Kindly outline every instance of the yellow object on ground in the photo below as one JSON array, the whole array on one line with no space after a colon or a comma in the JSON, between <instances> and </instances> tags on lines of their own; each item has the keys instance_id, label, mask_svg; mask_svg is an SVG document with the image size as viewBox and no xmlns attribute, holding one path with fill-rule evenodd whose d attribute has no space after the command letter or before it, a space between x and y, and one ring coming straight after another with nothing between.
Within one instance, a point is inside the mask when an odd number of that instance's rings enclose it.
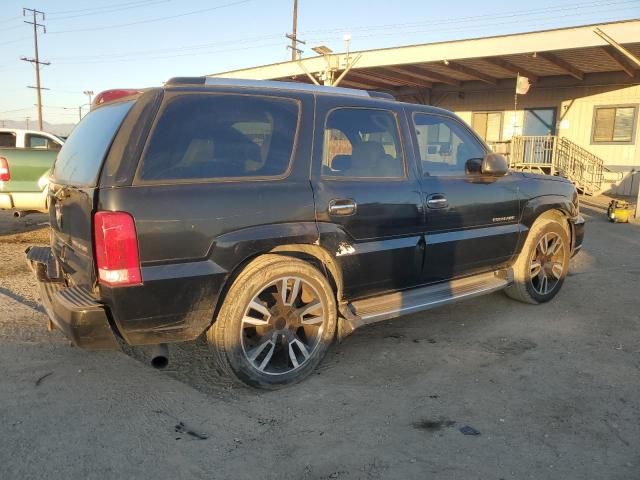
<instances>
[{"instance_id":1,"label":"yellow object on ground","mask_svg":"<svg viewBox=\"0 0 640 480\"><path fill-rule=\"evenodd\" d=\"M607 212L607 216L611 222L618 223L628 223L632 212L632 208L629 202L613 199L610 203Z\"/></svg>"}]
</instances>

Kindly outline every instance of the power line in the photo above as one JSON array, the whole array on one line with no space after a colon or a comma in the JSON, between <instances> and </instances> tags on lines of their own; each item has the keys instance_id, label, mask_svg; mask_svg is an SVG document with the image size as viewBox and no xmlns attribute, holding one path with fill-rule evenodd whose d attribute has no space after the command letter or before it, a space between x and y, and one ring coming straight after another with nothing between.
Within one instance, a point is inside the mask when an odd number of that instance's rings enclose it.
<instances>
[{"instance_id":1,"label":"power line","mask_svg":"<svg viewBox=\"0 0 640 480\"><path fill-rule=\"evenodd\" d=\"M11 17L6 19L2 19L0 20L0 24L4 24L5 23L14 21L19 19L23 17L20 16L14 16L16 17Z\"/></svg>"},{"instance_id":2,"label":"power line","mask_svg":"<svg viewBox=\"0 0 640 480\"><path fill-rule=\"evenodd\" d=\"M276 46L281 46L281 42L278 43L257 45L235 48L211 50L210 51L186 53L182 54L167 55L138 58L128 58L108 60L101 60L78 62L55 62L59 65L76 65L99 64L118 63L150 61L184 57L198 55L202 56L217 53L221 53L243 51L255 49L268 48Z\"/></svg>"},{"instance_id":3,"label":"power line","mask_svg":"<svg viewBox=\"0 0 640 480\"><path fill-rule=\"evenodd\" d=\"M0 111L0 114L2 114L16 112L28 110L32 110L34 108L32 107L25 107L23 108L14 109L10 110Z\"/></svg>"},{"instance_id":4,"label":"power line","mask_svg":"<svg viewBox=\"0 0 640 480\"><path fill-rule=\"evenodd\" d=\"M187 50L200 50L224 45L242 43L250 43L279 37L279 35L266 35L257 37L204 44L168 49L159 49L122 53L73 57L57 57L52 59L64 63L67 59L75 61L65 63L70 64L99 63L94 60L102 58L109 62L126 58L134 58L138 55L148 58L149 54L174 52L183 52ZM514 16L547 14L553 11L573 10L579 7L593 7L597 6L604 7L620 4L633 3L638 0L615 1L606 3L581 3L560 7L513 12L502 15L485 15L453 19L444 19L438 20L438 25L429 28L428 32L447 31L453 31L457 29L443 28L443 26L462 22L467 23L475 19L484 18L489 18L493 20L505 18L510 18ZM391 24L356 28L356 30L364 28L371 30L378 29L395 28L400 25L415 26L421 25L425 22L414 22L405 24ZM497 24L491 23L487 25L477 25L465 28L478 29L490 27ZM362 38L373 36L381 36L398 35L397 31L390 34L380 34L360 36ZM417 31L404 31L399 35L408 35L421 33L422 29ZM152 59L173 58L175 55L157 55ZM345 29L331 29L326 32L343 32ZM76 59L88 58L89 62L75 62ZM313 37L322 40L327 40L332 37ZM609 8L609 12L616 11ZM580 14L586 14L589 12L581 12ZM322 30L315 30L315 32L322 32ZM187 56L188 54L181 55L175 56Z\"/></svg>"},{"instance_id":5,"label":"power line","mask_svg":"<svg viewBox=\"0 0 640 480\"><path fill-rule=\"evenodd\" d=\"M433 28L413 30L406 30L399 34L398 32L380 33L371 33L363 35L358 35L357 38L382 37L387 37L391 36L398 37L426 33L435 33L478 30L482 30L493 27L507 25L513 25L513 21L508 20L495 23L488 23L480 25L460 25L448 28ZM518 26L520 32L523 27L548 26L549 22L542 19L537 19L533 22L519 23ZM575 18L593 13L594 12L572 12L562 15L555 15L554 20L560 18ZM312 39L325 41L331 39L339 39L338 35L329 37L323 36L321 37L312 37ZM631 9L635 9L635 7L623 7L625 8L613 9L608 10L607 13L618 12ZM616 20L620 19L616 17L611 17Z\"/></svg>"},{"instance_id":6,"label":"power line","mask_svg":"<svg viewBox=\"0 0 640 480\"><path fill-rule=\"evenodd\" d=\"M547 7L535 9L513 11L502 14L487 14L463 17L435 18L426 19L418 22L396 23L358 26L349 28L349 31L389 29L395 29L407 27L418 26L428 24L431 29L438 29L443 25L473 22L477 20L488 19L492 20L506 18L511 18L536 14L545 14L569 10L573 11L586 8L599 8L614 5L618 5L632 3L637 4L639 0L626 0L622 1L603 2L599 1L585 2ZM343 33L346 28L335 28L331 29L325 29L307 30L302 33L306 34L325 33ZM587 12L578 12L578 14L583 14Z\"/></svg>"},{"instance_id":7,"label":"power line","mask_svg":"<svg viewBox=\"0 0 640 480\"><path fill-rule=\"evenodd\" d=\"M70 108L76 108L74 107L70 107L54 105L43 105L43 108L56 109L62 109L67 110Z\"/></svg>"},{"instance_id":8,"label":"power line","mask_svg":"<svg viewBox=\"0 0 640 480\"><path fill-rule=\"evenodd\" d=\"M138 1L133 1L121 3L117 4L105 5L101 7L92 7L81 9L77 9L62 11L58 11L52 12L48 15L56 17L56 16L70 14L82 12L99 12L106 9L108 10L121 7L136 6L145 6L148 4L157 3L159 0L136 0Z\"/></svg>"},{"instance_id":9,"label":"power line","mask_svg":"<svg viewBox=\"0 0 640 480\"><path fill-rule=\"evenodd\" d=\"M42 109L42 104L41 91L43 88L40 81L40 65L50 65L50 62L42 62L39 60L38 43L38 27L42 27L44 33L46 33L46 26L37 22L38 15L40 15L43 22L45 19L45 13L34 9L23 8L23 16L27 16L27 12L31 12L33 18L33 22L25 21L23 22L28 24L33 25L35 54L35 58L21 57L21 60L34 64L36 71L36 86L31 88L35 88L37 92L38 122L39 129L43 130Z\"/></svg>"},{"instance_id":10,"label":"power line","mask_svg":"<svg viewBox=\"0 0 640 480\"><path fill-rule=\"evenodd\" d=\"M234 45L240 43L251 43L280 37L276 34L246 38L238 40L235 39L231 40L166 49L160 49L136 51L122 53L69 57L55 57L51 60L59 61L65 63L81 64L85 62L77 62L74 60L89 59L91 63L99 63L95 60L104 59L110 61L124 59L126 58L131 59L142 56L146 58L150 55L163 53L182 52L190 50L199 50L228 45ZM457 27L451 28L443 28L437 26L429 28L429 32L446 31L452 31L458 29ZM488 24L465 27L465 29L482 28L490 27L496 25L494 22ZM627 0L625 1L611 2L600 5L607 6L618 4L634 3ZM153 59L172 58L174 55L155 55ZM313 39L326 40L334 37L324 37L314 36ZM501 16L495 16L491 19L498 19L512 16L509 14ZM405 34L421 33L422 30L405 32L399 35ZM453 23L444 19L441 23L446 24ZM522 14L529 15L534 11L527 11ZM386 34L378 34L374 36L383 36ZM607 11L612 12L617 11L610 9ZM67 60L73 60L73 62L64 62ZM548 12L539 12L538 14L546 13ZM391 35L397 35L396 31ZM590 5L588 4L576 4L579 5ZM330 30L333 31L344 31L342 30ZM377 27L367 27L372 29ZM178 56L188 56L186 54ZM422 24L419 22L414 25Z\"/></svg>"},{"instance_id":11,"label":"power line","mask_svg":"<svg viewBox=\"0 0 640 480\"><path fill-rule=\"evenodd\" d=\"M58 16L53 19L57 21L90 16L101 15L129 10L139 8L147 7L158 4L170 2L172 0L153 0L145 3L119 8L113 8L114 6L106 10L107 7L102 7L106 9L96 11L92 11L85 13Z\"/></svg>"},{"instance_id":12,"label":"power line","mask_svg":"<svg viewBox=\"0 0 640 480\"><path fill-rule=\"evenodd\" d=\"M5 33L5 32L24 27L23 26L19 24L17 25L6 27L2 27L2 32L0 33Z\"/></svg>"},{"instance_id":13,"label":"power line","mask_svg":"<svg viewBox=\"0 0 640 480\"><path fill-rule=\"evenodd\" d=\"M24 37L10 41L0 43L0 47L1 46L9 44L18 43L20 42L28 39L32 37Z\"/></svg>"},{"instance_id":14,"label":"power line","mask_svg":"<svg viewBox=\"0 0 640 480\"><path fill-rule=\"evenodd\" d=\"M160 17L128 23L104 26L97 26L89 28L67 30L55 31L49 33L51 34L72 33L81 32L103 30L127 27L156 22L164 21L191 15L194 15L216 10L229 7L243 4L251 2L256 0L238 0L236 1L211 7L168 16Z\"/></svg>"},{"instance_id":15,"label":"power line","mask_svg":"<svg viewBox=\"0 0 640 480\"><path fill-rule=\"evenodd\" d=\"M49 89L49 90L56 93L70 94L77 95L83 95L82 91L78 90L79 91L60 90L55 88Z\"/></svg>"},{"instance_id":16,"label":"power line","mask_svg":"<svg viewBox=\"0 0 640 480\"><path fill-rule=\"evenodd\" d=\"M487 28L491 28L492 36L500 36L521 33L525 33L540 29L544 29L549 26L548 22L541 20L537 22L529 22L521 27L527 29L523 31L518 29L514 30L495 30L499 27L511 26L512 22L506 21L489 25L477 26L460 27L434 32L441 34L445 32L453 33L463 31L464 35L451 40L470 40L486 38L485 35ZM450 40L444 40L440 37L425 37L425 34L430 34L434 31L422 29L423 30L406 31L400 36L395 36L389 33L357 35L356 39L366 39L371 38L380 39L394 37L394 45L385 44L373 45L368 48L375 49L387 48L397 46L396 38L407 38L402 43L403 46L418 45L432 43L443 43ZM336 41L340 40L341 36L333 36L331 37L323 37L316 39L312 39L312 41L323 42ZM578 15L569 13L565 15L560 15L555 18L569 18L573 19L580 16ZM621 21L620 17L606 17L602 21ZM575 26L581 26L578 24L569 24L561 28L571 28ZM419 34L415 40L412 39Z\"/></svg>"},{"instance_id":17,"label":"power line","mask_svg":"<svg viewBox=\"0 0 640 480\"><path fill-rule=\"evenodd\" d=\"M24 91L24 86L23 88L5 89L3 87L2 92L5 93L9 93L16 92L20 91L20 92Z\"/></svg>"},{"instance_id":18,"label":"power line","mask_svg":"<svg viewBox=\"0 0 640 480\"><path fill-rule=\"evenodd\" d=\"M234 39L217 42L178 47L174 48L133 51L122 53L67 57L55 57L51 60L62 61L73 59L89 59L93 60L100 59L104 59L108 60L116 58L134 57L145 56L164 53L182 52L190 50L201 50L221 46L243 44L259 42L272 39L281 38L280 34L258 36L244 38L239 40Z\"/></svg>"}]
</instances>

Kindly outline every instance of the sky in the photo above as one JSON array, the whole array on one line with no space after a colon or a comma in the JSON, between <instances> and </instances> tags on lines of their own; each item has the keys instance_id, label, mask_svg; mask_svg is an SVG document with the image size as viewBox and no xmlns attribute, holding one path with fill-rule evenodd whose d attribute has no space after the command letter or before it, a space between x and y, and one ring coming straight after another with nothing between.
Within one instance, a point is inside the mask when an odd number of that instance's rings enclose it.
<instances>
[{"instance_id":1,"label":"sky","mask_svg":"<svg viewBox=\"0 0 640 480\"><path fill-rule=\"evenodd\" d=\"M4 0L0 15L0 119L23 120L27 115L36 123L36 91L26 87L35 84L34 66L19 59L34 56L33 27L23 23L22 7L34 8L45 13L46 34L39 34L40 60L52 63L41 68L42 86L51 89L43 92L44 120L51 123L69 123L77 121L79 106L87 103L86 89L96 92L111 88L129 88L158 86L172 76L197 76L235 69L284 61L291 57L284 34L291 31L293 0L59 0L53 1L31 0ZM535 3L515 2L508 4L502 0L396 0L389 2L366 0L299 0L298 36L305 41L303 56L314 56L311 47L324 44L336 51L344 51L344 34L351 34L351 51L357 50L497 35L628 19L640 17L640 0L539 0Z\"/></svg>"}]
</instances>

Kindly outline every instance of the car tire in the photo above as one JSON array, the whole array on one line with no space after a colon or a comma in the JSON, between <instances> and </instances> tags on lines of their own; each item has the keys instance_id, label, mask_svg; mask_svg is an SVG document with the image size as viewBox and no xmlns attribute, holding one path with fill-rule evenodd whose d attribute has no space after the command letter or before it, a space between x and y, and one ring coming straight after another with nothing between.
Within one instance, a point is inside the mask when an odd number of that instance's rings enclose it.
<instances>
[{"instance_id":1,"label":"car tire","mask_svg":"<svg viewBox=\"0 0 640 480\"><path fill-rule=\"evenodd\" d=\"M254 260L246 266L233 282L226 295L216 320L207 333L207 339L214 352L214 357L219 369L233 379L255 388L266 389L276 389L296 383L308 376L321 361L334 338L337 324L337 312L335 294L325 276L312 265L300 259L277 255L264 255Z\"/></svg>"},{"instance_id":2,"label":"car tire","mask_svg":"<svg viewBox=\"0 0 640 480\"><path fill-rule=\"evenodd\" d=\"M561 288L569 269L570 253L570 240L567 222L557 217L548 217L538 219L531 228L521 252L513 267L514 283L504 291L509 297L522 302L532 304L538 304L547 302L554 298Z\"/></svg>"}]
</instances>

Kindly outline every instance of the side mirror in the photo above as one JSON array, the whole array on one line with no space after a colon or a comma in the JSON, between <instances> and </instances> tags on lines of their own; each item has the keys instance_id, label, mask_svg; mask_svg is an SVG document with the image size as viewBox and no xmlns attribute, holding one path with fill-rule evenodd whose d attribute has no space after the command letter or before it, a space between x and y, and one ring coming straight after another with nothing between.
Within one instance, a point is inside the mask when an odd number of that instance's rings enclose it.
<instances>
[{"instance_id":1,"label":"side mirror","mask_svg":"<svg viewBox=\"0 0 640 480\"><path fill-rule=\"evenodd\" d=\"M507 160L502 155L495 153L489 153L483 158L481 166L481 172L483 175L496 176L503 176L507 173L509 168Z\"/></svg>"}]
</instances>

